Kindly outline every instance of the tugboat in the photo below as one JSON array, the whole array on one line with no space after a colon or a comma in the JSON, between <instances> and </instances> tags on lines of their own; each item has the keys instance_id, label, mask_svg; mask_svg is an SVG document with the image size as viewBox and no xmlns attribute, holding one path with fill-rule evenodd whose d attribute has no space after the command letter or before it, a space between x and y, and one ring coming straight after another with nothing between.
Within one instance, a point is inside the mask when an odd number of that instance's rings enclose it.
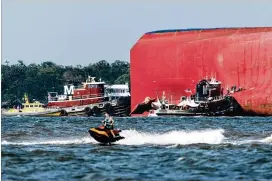
<instances>
[{"instance_id":1,"label":"tugboat","mask_svg":"<svg viewBox=\"0 0 272 181\"><path fill-rule=\"evenodd\" d=\"M106 91L107 87L105 83L101 79L98 81L95 80L95 77L88 76L87 82L82 82L82 86L76 87L73 85L64 85L64 95L60 95L56 92L48 92L48 102L47 107L54 108L61 108L61 116L79 116L77 115L86 116L101 116L103 112L107 112L110 114L114 115L116 110L116 104L110 100L111 96Z\"/></svg>"},{"instance_id":2,"label":"tugboat","mask_svg":"<svg viewBox=\"0 0 272 181\"><path fill-rule=\"evenodd\" d=\"M60 109L50 108L45 108L45 105L41 103L38 101L30 102L28 98L27 94L24 95L24 100L25 102L20 105L14 106L13 108L6 110L2 110L2 115L5 116L59 116L61 112L61 110Z\"/></svg>"},{"instance_id":3,"label":"tugboat","mask_svg":"<svg viewBox=\"0 0 272 181\"><path fill-rule=\"evenodd\" d=\"M112 105L112 115L121 117L124 116L128 116L130 112L131 97L128 84L112 84L114 85L110 85L106 86L106 91L110 101Z\"/></svg>"},{"instance_id":4,"label":"tugboat","mask_svg":"<svg viewBox=\"0 0 272 181\"><path fill-rule=\"evenodd\" d=\"M146 111L150 112L148 116L196 116L200 115L207 116L214 116L227 115L233 111L233 102L231 96L228 94L224 96L223 94L223 90L221 87L222 83L214 78L209 78L211 79L206 78L199 81L196 87L196 93L192 94L191 88L184 91L191 94L188 96L182 96L178 104L174 104L170 101L166 100L165 92L164 91L161 100L157 96L157 101L147 102L149 103L143 103L139 104L136 108L131 114L140 114ZM150 105L148 107L145 105Z\"/></svg>"},{"instance_id":5,"label":"tugboat","mask_svg":"<svg viewBox=\"0 0 272 181\"><path fill-rule=\"evenodd\" d=\"M222 82L219 81L214 78L209 79L204 79L200 80L196 86L196 93L192 94L188 97L182 95L180 102L176 105L162 104L159 109L155 111L156 115L161 116L175 115L178 116L196 116L200 115L207 116L216 116L225 115L233 111L233 108L231 98L227 95L223 96L223 90L221 87ZM192 93L189 88L185 91Z\"/></svg>"}]
</instances>

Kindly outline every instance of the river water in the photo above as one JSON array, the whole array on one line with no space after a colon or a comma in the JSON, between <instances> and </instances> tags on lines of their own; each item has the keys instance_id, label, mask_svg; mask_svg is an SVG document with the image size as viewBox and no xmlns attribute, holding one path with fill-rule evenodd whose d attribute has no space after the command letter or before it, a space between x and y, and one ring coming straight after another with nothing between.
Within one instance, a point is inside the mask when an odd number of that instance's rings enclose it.
<instances>
[{"instance_id":1,"label":"river water","mask_svg":"<svg viewBox=\"0 0 272 181\"><path fill-rule=\"evenodd\" d=\"M123 130L120 134L126 138L110 146L101 145L89 136L88 132L89 128L98 126L103 118L70 117L48 118L26 117L2 117L1 125L1 152L2 180L90 180L94 181L111 180L202 180L272 180L272 118L252 117L181 117L169 118L157 117L149 118L145 117L115 118L115 126Z\"/></svg>"}]
</instances>

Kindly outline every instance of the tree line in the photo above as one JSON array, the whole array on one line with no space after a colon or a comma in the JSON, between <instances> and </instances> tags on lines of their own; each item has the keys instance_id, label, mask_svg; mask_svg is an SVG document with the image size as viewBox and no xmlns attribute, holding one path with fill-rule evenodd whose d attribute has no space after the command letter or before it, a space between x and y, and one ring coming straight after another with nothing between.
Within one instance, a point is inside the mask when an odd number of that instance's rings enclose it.
<instances>
[{"instance_id":1,"label":"tree line","mask_svg":"<svg viewBox=\"0 0 272 181\"><path fill-rule=\"evenodd\" d=\"M108 84L119 84L130 83L130 78L129 74L130 70L130 66L128 62L117 60L111 64L104 60L85 66L78 65L74 66L66 66L58 65L50 61L47 61L40 64L34 64L25 65L20 59L17 64L9 65L1 64L1 74L2 88L1 86L2 95L1 93L2 104L9 105L21 103L24 93L27 93L30 100L36 99L42 102L47 102L47 92L57 92L63 94L64 89L63 86L67 84L79 85L86 80L88 76L96 77L97 79L101 79Z\"/></svg>"}]
</instances>

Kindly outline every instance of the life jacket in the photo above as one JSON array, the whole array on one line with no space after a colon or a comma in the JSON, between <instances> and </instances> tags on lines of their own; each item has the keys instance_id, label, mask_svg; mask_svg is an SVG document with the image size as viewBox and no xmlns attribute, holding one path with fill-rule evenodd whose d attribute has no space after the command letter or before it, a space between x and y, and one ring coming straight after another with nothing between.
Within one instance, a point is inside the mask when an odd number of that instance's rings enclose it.
<instances>
[{"instance_id":1,"label":"life jacket","mask_svg":"<svg viewBox=\"0 0 272 181\"><path fill-rule=\"evenodd\" d=\"M113 127L114 121L109 119L110 118L106 118L105 121L105 128L109 129L113 129Z\"/></svg>"}]
</instances>

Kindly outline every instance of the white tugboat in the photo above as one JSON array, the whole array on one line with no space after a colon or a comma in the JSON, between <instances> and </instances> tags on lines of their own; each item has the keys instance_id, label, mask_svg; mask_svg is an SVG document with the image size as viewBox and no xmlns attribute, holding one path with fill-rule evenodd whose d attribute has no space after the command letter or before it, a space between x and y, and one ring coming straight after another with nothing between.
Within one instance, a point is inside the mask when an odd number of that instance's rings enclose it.
<instances>
[{"instance_id":1,"label":"white tugboat","mask_svg":"<svg viewBox=\"0 0 272 181\"><path fill-rule=\"evenodd\" d=\"M130 96L129 88L128 84L112 84L114 85L110 85L106 86L106 91L112 106L113 106L112 115L117 116L128 116L130 112L131 94Z\"/></svg>"}]
</instances>

